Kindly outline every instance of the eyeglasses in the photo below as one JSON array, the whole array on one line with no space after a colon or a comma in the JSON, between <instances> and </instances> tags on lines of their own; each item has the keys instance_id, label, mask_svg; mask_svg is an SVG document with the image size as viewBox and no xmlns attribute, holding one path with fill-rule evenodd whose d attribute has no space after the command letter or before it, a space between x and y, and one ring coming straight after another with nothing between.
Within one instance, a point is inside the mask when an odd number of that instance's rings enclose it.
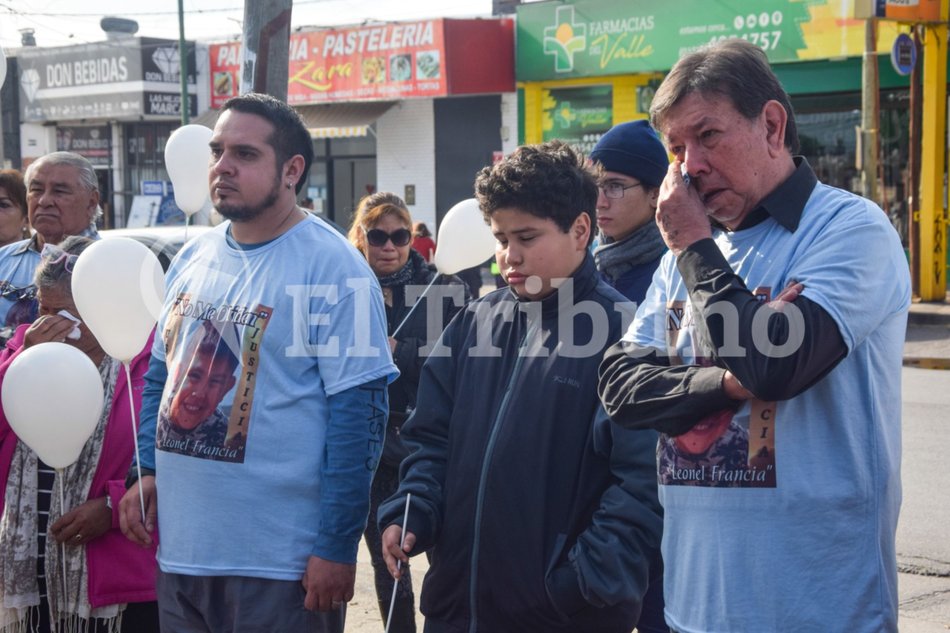
<instances>
[{"instance_id":1,"label":"eyeglasses","mask_svg":"<svg viewBox=\"0 0 950 633\"><path fill-rule=\"evenodd\" d=\"M0 284L0 298L7 299L12 301L29 300L36 299L37 289L35 285L31 285L23 287L16 287L8 281L2 281Z\"/></svg>"},{"instance_id":2,"label":"eyeglasses","mask_svg":"<svg viewBox=\"0 0 950 633\"><path fill-rule=\"evenodd\" d=\"M52 244L45 244L40 254L41 259L45 261L47 266L54 266L65 261L64 267L66 272L70 274L72 273L75 263L79 256L75 254L70 254L58 247Z\"/></svg>"},{"instance_id":3,"label":"eyeglasses","mask_svg":"<svg viewBox=\"0 0 950 633\"><path fill-rule=\"evenodd\" d=\"M381 229L373 229L366 231L367 242L372 246L377 247L381 247L385 245L387 241L391 241L395 247L404 247L410 243L412 235L408 229L402 228L390 233L385 232Z\"/></svg>"},{"instance_id":4,"label":"eyeglasses","mask_svg":"<svg viewBox=\"0 0 950 633\"><path fill-rule=\"evenodd\" d=\"M642 186L642 183L638 183L625 186L618 182L613 182L601 185L598 185L598 189L603 192L608 199L620 199L624 197L624 192L628 189Z\"/></svg>"}]
</instances>

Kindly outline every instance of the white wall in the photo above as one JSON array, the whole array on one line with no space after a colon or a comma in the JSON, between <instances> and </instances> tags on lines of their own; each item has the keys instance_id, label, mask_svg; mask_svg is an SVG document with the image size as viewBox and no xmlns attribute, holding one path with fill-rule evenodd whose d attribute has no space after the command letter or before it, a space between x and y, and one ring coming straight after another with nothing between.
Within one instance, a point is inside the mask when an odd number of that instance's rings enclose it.
<instances>
[{"instance_id":1,"label":"white wall","mask_svg":"<svg viewBox=\"0 0 950 633\"><path fill-rule=\"evenodd\" d=\"M21 123L20 128L21 155L24 165L48 153L56 151L56 128L53 126L45 126L39 123Z\"/></svg>"},{"instance_id":2,"label":"white wall","mask_svg":"<svg viewBox=\"0 0 950 633\"><path fill-rule=\"evenodd\" d=\"M377 185L379 191L390 191L404 198L406 185L415 185L415 204L408 207L415 221L423 221L434 233L435 227L435 134L433 99L413 99L398 102L379 119L376 126L377 142Z\"/></svg>"},{"instance_id":3,"label":"white wall","mask_svg":"<svg viewBox=\"0 0 950 633\"><path fill-rule=\"evenodd\" d=\"M501 116L502 126L500 132L500 136L502 143L502 151L506 156L513 152L518 146L519 131L518 126L518 94L515 92L501 94Z\"/></svg>"}]
</instances>

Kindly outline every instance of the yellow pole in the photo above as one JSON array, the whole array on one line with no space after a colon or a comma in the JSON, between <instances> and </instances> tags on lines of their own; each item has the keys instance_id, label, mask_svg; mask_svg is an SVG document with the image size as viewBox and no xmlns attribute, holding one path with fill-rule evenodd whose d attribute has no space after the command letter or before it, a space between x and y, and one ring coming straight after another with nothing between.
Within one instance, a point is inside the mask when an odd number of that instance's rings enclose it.
<instances>
[{"instance_id":1,"label":"yellow pole","mask_svg":"<svg viewBox=\"0 0 950 633\"><path fill-rule=\"evenodd\" d=\"M539 83L526 83L523 88L524 102L524 142L527 144L534 144L542 142L543 138L542 119L542 107L543 91Z\"/></svg>"},{"instance_id":2,"label":"yellow pole","mask_svg":"<svg viewBox=\"0 0 950 633\"><path fill-rule=\"evenodd\" d=\"M919 217L920 241L920 298L924 301L944 301L946 296L946 223L944 198L945 153L946 149L947 49L948 26L946 22L950 0L941 0L941 22L928 24L924 29L923 104L921 152L920 212Z\"/></svg>"}]
</instances>

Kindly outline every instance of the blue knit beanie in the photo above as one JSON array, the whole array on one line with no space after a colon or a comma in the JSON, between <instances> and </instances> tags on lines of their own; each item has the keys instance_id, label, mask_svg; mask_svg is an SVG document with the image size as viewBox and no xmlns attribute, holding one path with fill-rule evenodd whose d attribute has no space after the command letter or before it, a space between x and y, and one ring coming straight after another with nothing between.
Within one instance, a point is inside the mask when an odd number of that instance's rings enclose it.
<instances>
[{"instance_id":1,"label":"blue knit beanie","mask_svg":"<svg viewBox=\"0 0 950 633\"><path fill-rule=\"evenodd\" d=\"M652 187L658 187L666 175L669 163L667 153L655 132L646 120L637 120L616 125L602 136L589 155L590 160L601 164L604 170L620 173L634 178Z\"/></svg>"}]
</instances>

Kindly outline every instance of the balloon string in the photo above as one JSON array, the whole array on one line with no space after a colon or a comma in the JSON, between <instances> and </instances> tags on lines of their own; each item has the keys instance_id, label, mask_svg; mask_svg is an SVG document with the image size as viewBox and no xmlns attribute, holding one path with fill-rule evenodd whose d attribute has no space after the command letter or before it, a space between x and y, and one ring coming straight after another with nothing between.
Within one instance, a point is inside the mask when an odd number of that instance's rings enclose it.
<instances>
[{"instance_id":1,"label":"balloon string","mask_svg":"<svg viewBox=\"0 0 950 633\"><path fill-rule=\"evenodd\" d=\"M410 310L390 336L394 339L398 334L417 308L422 302L429 290L442 274L440 273L435 275L418 299L416 301Z\"/></svg>"},{"instance_id":2,"label":"balloon string","mask_svg":"<svg viewBox=\"0 0 950 633\"><path fill-rule=\"evenodd\" d=\"M400 580L394 579L394 585L384 633L389 633L391 621L393 615L399 581ZM407 493L400 542L400 551L404 546L406 535L406 530L408 522L408 516L410 505L411 493ZM402 561L397 559L397 570L400 570L402 566Z\"/></svg>"},{"instance_id":3,"label":"balloon string","mask_svg":"<svg viewBox=\"0 0 950 633\"><path fill-rule=\"evenodd\" d=\"M138 428L134 403L130 366L128 362L122 362L126 372L131 416L132 432L135 454L135 463L137 471L137 476L139 484L139 496L142 522L144 526L146 520L144 502L141 486L141 481L142 477L139 446L138 439Z\"/></svg>"},{"instance_id":4,"label":"balloon string","mask_svg":"<svg viewBox=\"0 0 950 633\"><path fill-rule=\"evenodd\" d=\"M63 593L62 595L63 601L61 614L66 612L68 608L66 569L66 559L65 542L60 543L63 580ZM56 469L59 486L61 510L61 516L65 515L66 511L64 499L64 469Z\"/></svg>"}]
</instances>

